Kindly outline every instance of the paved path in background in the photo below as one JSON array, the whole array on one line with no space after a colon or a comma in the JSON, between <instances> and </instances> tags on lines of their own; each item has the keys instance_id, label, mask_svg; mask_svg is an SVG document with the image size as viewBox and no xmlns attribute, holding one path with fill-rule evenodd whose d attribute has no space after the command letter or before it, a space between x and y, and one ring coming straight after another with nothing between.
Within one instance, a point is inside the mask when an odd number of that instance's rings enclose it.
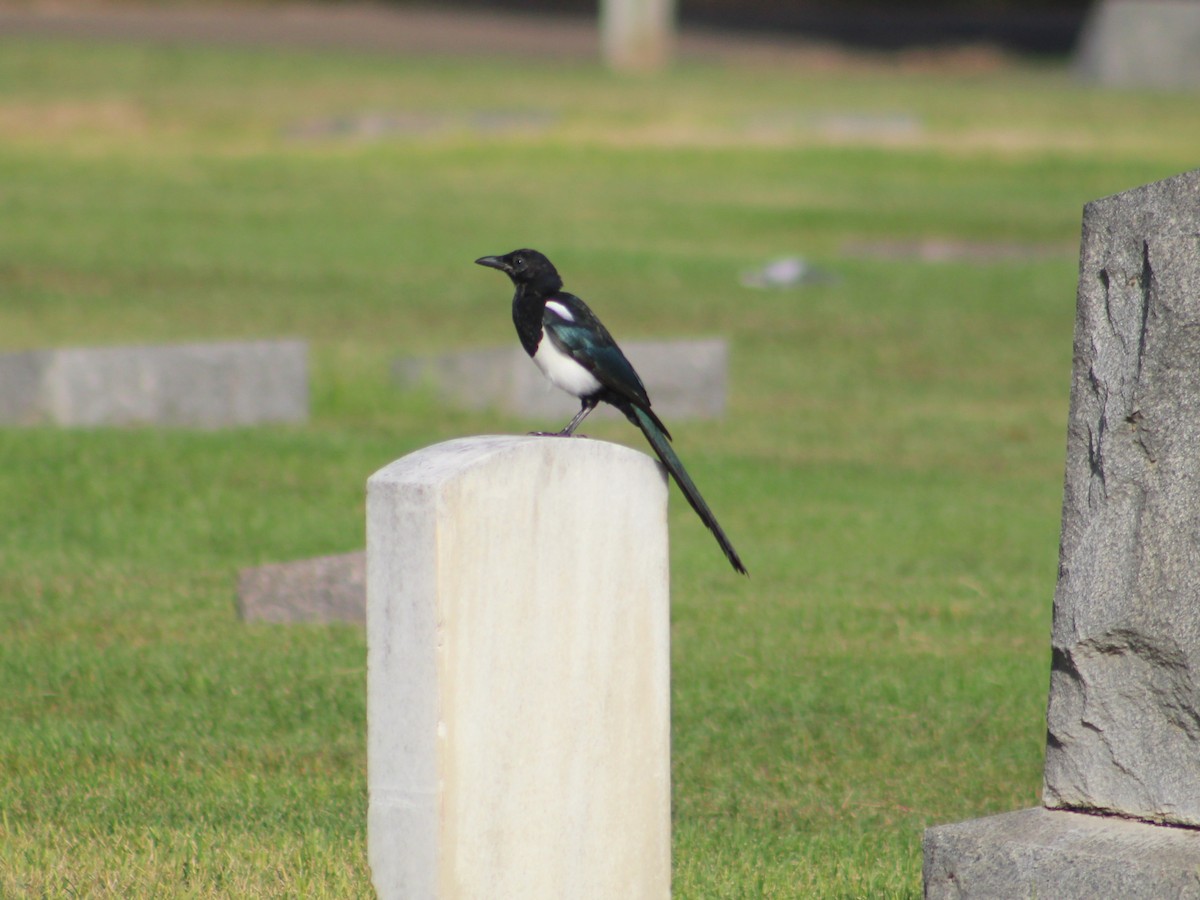
<instances>
[{"instance_id":1,"label":"paved path in background","mask_svg":"<svg viewBox=\"0 0 1200 900\"><path fill-rule=\"evenodd\" d=\"M241 7L202 7L50 6L43 8L0 8L0 36L27 35L77 38L292 46L349 49L408 54L463 54L585 59L598 56L599 40L595 20L562 16L350 4L330 5L299 4ZM681 56L708 58L739 57L782 61L841 53L795 39L732 36L728 34L684 29L679 36L678 47Z\"/></svg>"}]
</instances>

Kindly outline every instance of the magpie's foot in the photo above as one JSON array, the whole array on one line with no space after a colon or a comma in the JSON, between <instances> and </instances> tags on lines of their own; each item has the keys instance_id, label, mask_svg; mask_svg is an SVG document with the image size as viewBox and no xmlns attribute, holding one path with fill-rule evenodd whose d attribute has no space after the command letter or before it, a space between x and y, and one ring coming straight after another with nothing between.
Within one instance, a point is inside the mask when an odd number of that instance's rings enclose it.
<instances>
[{"instance_id":1,"label":"magpie's foot","mask_svg":"<svg viewBox=\"0 0 1200 900\"><path fill-rule=\"evenodd\" d=\"M534 431L526 433L530 436L536 436L573 438L588 438L586 434L570 433L564 430L557 432Z\"/></svg>"}]
</instances>

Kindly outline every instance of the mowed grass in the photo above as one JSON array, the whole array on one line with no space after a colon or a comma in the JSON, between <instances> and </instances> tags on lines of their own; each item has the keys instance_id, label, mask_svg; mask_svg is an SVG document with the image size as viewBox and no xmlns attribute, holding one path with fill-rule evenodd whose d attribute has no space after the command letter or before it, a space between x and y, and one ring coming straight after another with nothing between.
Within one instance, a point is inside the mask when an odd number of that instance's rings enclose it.
<instances>
[{"instance_id":1,"label":"mowed grass","mask_svg":"<svg viewBox=\"0 0 1200 900\"><path fill-rule=\"evenodd\" d=\"M670 422L679 449L753 573L739 579L678 495L672 495L674 884L677 897L918 897L924 827L1035 804L1039 796L1080 210L1084 202L1192 167L1200 130L1192 97L1089 91L1048 65L961 72L868 62L843 69L685 64L668 76L630 81L581 64L9 40L0 43L0 350L293 335L311 342L313 419L305 426L224 431L0 428L0 896L367 897L364 636L356 627L242 625L234 611L235 574L243 566L361 548L366 476L416 447L462 435L561 425L453 410L388 384L394 357L512 342L506 283L471 260L526 244L546 251L619 338L725 335L732 345L729 415L721 422ZM1029 245L1029 257L935 262L851 254L849 246L925 239ZM802 254L832 277L799 290L757 292L738 285L741 271L783 254ZM311 137L314 121L389 115L405 127L371 138L343 128ZM820 123L846 114L861 122L910 117L917 129L830 131ZM592 435L641 445L627 424L588 423Z\"/></svg>"}]
</instances>

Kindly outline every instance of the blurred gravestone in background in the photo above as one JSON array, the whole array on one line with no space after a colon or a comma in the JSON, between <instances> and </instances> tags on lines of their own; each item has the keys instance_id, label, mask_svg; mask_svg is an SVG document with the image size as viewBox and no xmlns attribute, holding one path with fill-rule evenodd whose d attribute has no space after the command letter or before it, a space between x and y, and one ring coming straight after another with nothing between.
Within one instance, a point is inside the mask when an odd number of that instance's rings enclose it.
<instances>
[{"instance_id":1,"label":"blurred gravestone in background","mask_svg":"<svg viewBox=\"0 0 1200 900\"><path fill-rule=\"evenodd\" d=\"M1200 169L1087 205L1084 213L1058 579L1055 600L1043 801L1046 807L930 829L925 836L926 897L1200 897L1200 656Z\"/></svg>"},{"instance_id":2,"label":"blurred gravestone in background","mask_svg":"<svg viewBox=\"0 0 1200 900\"><path fill-rule=\"evenodd\" d=\"M307 343L294 340L96 348L65 348L0 355L0 425L53 425L87 427L140 425L212 428L304 421L308 415Z\"/></svg>"},{"instance_id":3,"label":"blurred gravestone in background","mask_svg":"<svg viewBox=\"0 0 1200 900\"><path fill-rule=\"evenodd\" d=\"M1195 0L1102 0L1094 6L1083 27L1076 53L1075 65L1077 73L1086 80L1109 86L1171 88L1200 87L1200 3Z\"/></svg>"},{"instance_id":4,"label":"blurred gravestone in background","mask_svg":"<svg viewBox=\"0 0 1200 900\"><path fill-rule=\"evenodd\" d=\"M365 550L348 553L265 565L244 569L238 575L238 608L241 618L246 621L285 622L342 622L365 623L366 586Z\"/></svg>"},{"instance_id":5,"label":"blurred gravestone in background","mask_svg":"<svg viewBox=\"0 0 1200 900\"><path fill-rule=\"evenodd\" d=\"M496 408L534 419L565 417L562 423L547 423L547 427L560 427L579 410L579 401L550 384L519 346L513 346L397 360L393 368L394 377L404 386L413 387L426 384L444 398L468 409ZM727 386L728 346L723 338L689 340L622 342L622 348L643 380L656 412L668 420L719 418L725 414ZM592 416L623 418L620 413L604 404Z\"/></svg>"},{"instance_id":6,"label":"blurred gravestone in background","mask_svg":"<svg viewBox=\"0 0 1200 900\"><path fill-rule=\"evenodd\" d=\"M660 70L670 62L675 28L675 0L601 0L600 9L601 48L605 62L616 71L647 72Z\"/></svg>"}]
</instances>

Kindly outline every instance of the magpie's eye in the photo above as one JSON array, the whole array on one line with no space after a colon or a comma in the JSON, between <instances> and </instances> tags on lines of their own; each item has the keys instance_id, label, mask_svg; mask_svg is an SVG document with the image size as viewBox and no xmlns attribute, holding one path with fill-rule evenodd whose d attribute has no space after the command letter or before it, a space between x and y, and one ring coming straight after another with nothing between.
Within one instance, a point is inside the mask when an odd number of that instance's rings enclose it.
<instances>
[{"instance_id":1,"label":"magpie's eye","mask_svg":"<svg viewBox=\"0 0 1200 900\"><path fill-rule=\"evenodd\" d=\"M521 257L517 257L514 261L514 265L518 267L524 267L524 259Z\"/></svg>"}]
</instances>

